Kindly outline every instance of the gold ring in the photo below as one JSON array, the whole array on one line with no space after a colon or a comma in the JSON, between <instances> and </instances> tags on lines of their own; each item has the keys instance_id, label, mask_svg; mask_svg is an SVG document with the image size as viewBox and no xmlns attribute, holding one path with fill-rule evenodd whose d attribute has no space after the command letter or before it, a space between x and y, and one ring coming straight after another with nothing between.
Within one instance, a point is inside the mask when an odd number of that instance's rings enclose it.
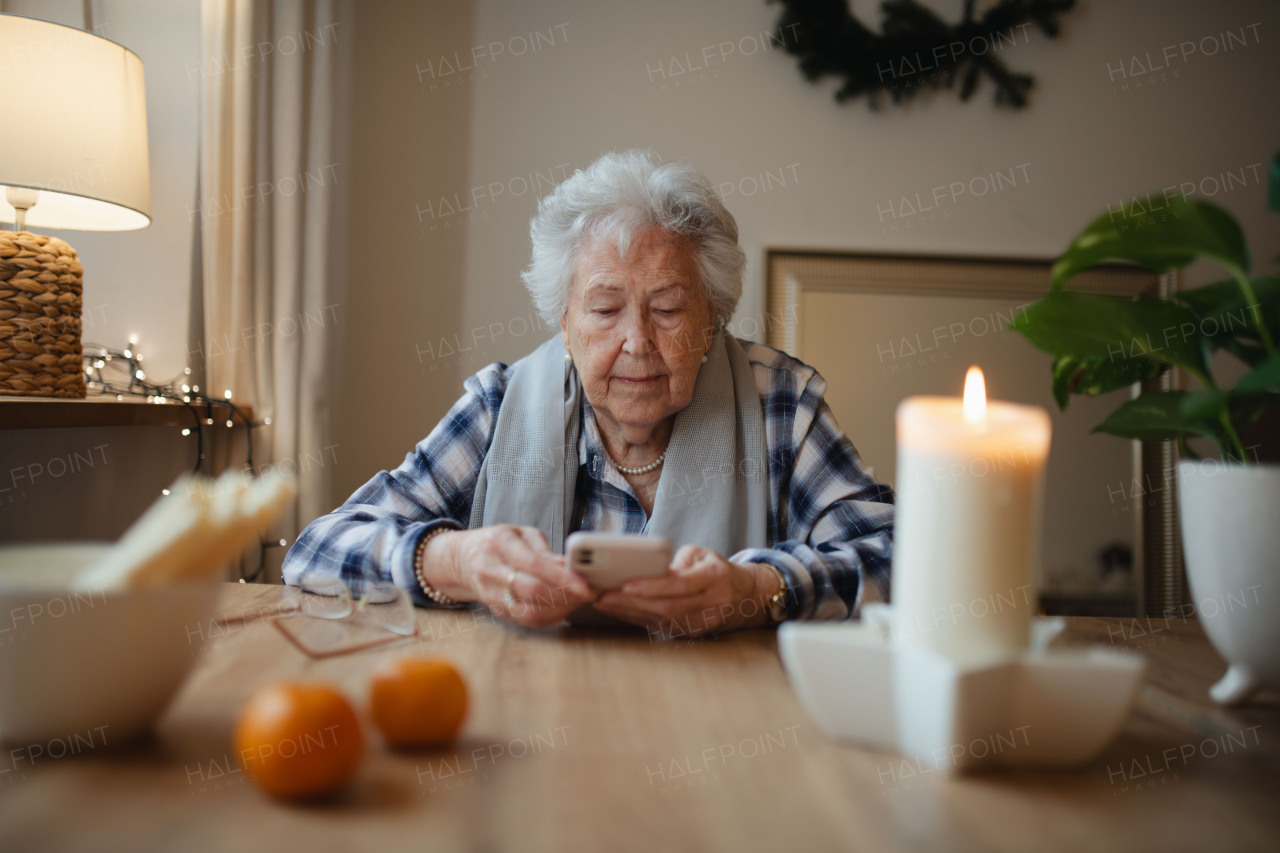
<instances>
[{"instance_id":1,"label":"gold ring","mask_svg":"<svg viewBox=\"0 0 1280 853\"><path fill-rule=\"evenodd\" d=\"M503 600L508 605L513 604L516 600L513 590L513 586L518 574L515 569L510 569L506 580Z\"/></svg>"}]
</instances>

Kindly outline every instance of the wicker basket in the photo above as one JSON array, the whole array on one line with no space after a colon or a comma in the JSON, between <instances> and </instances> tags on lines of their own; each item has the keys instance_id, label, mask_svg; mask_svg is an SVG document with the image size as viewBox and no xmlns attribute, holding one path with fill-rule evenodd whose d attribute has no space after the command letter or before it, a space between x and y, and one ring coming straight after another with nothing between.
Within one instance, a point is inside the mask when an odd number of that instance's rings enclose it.
<instances>
[{"instance_id":1,"label":"wicker basket","mask_svg":"<svg viewBox=\"0 0 1280 853\"><path fill-rule=\"evenodd\" d=\"M82 269L74 249L59 238L25 232L0 231L0 395L25 395L81 398L86 395L81 346Z\"/></svg>"}]
</instances>

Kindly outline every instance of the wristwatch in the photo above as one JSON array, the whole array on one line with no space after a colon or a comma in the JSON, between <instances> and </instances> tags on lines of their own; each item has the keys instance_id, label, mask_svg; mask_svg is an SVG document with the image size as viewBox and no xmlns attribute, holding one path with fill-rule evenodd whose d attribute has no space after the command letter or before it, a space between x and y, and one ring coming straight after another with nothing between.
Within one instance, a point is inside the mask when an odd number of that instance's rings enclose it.
<instances>
[{"instance_id":1,"label":"wristwatch","mask_svg":"<svg viewBox=\"0 0 1280 853\"><path fill-rule=\"evenodd\" d=\"M766 601L766 608L772 624L776 624L785 620L787 616L787 585L785 577L779 569L771 564L761 563L765 567L771 570L778 579L779 588L777 592Z\"/></svg>"}]
</instances>

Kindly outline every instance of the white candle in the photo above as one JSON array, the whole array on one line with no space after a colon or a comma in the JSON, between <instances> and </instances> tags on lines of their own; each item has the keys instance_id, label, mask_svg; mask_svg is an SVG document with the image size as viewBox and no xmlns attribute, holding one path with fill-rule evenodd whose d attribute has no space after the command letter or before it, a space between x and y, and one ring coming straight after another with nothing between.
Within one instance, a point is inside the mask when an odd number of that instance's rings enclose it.
<instances>
[{"instance_id":1,"label":"white candle","mask_svg":"<svg viewBox=\"0 0 1280 853\"><path fill-rule=\"evenodd\" d=\"M1040 555L1044 469L1050 442L1050 418L1043 408L986 400L981 370L970 368L964 399L920 396L906 399L897 408L897 504L891 590L894 642L925 644L965 664L979 664L1014 656L1026 649L1037 604L1035 585Z\"/></svg>"}]
</instances>

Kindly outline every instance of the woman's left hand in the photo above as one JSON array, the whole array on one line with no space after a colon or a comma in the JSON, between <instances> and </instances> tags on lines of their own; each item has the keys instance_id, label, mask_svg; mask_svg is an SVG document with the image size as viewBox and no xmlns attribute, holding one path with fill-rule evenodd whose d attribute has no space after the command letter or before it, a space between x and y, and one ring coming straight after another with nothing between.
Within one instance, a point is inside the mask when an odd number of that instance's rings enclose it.
<instances>
[{"instance_id":1,"label":"woman's left hand","mask_svg":"<svg viewBox=\"0 0 1280 853\"><path fill-rule=\"evenodd\" d=\"M675 553L669 575L658 578L638 578L627 582L622 588L604 593L594 605L600 612L626 622L646 627L650 632L669 637L692 637L710 633L769 624L766 602L776 591L776 575L765 566L733 564L711 549L686 544Z\"/></svg>"}]
</instances>

